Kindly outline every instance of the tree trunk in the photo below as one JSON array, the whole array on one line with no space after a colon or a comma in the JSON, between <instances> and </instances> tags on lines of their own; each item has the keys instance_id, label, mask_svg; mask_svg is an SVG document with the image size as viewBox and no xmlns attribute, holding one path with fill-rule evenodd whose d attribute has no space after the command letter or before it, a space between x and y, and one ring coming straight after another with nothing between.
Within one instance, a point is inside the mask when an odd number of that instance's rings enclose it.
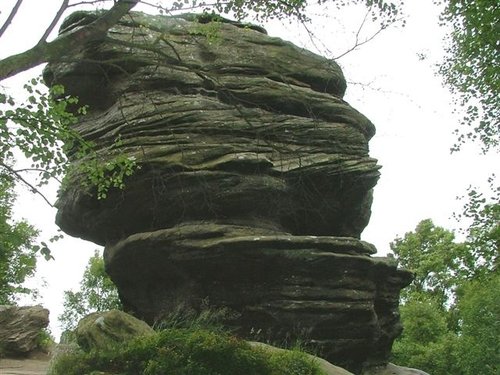
<instances>
[{"instance_id":1,"label":"tree trunk","mask_svg":"<svg viewBox=\"0 0 500 375\"><path fill-rule=\"evenodd\" d=\"M62 35L50 42L41 41L31 49L15 55L10 56L0 61L0 81L15 75L45 62L57 60L68 55L83 44L103 37L109 29L114 25L137 4L141 0L118 0L113 7L93 22L80 28Z\"/></svg>"}]
</instances>

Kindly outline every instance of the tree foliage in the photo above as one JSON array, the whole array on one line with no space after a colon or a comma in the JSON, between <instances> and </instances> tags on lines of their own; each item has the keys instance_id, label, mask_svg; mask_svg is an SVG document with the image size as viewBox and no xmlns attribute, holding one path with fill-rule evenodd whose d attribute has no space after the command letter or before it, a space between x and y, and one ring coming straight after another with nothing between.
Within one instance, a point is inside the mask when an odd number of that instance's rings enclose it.
<instances>
[{"instance_id":1,"label":"tree foliage","mask_svg":"<svg viewBox=\"0 0 500 375\"><path fill-rule=\"evenodd\" d=\"M431 219L425 219L418 224L414 232L406 233L403 238L396 238L390 247L397 257L400 266L414 272L414 280L409 287L403 290L401 295L403 302L421 295L432 296L440 306L445 306L452 298L459 282L473 265L468 257L468 249L466 244L455 242L455 236L453 232L434 225Z\"/></svg>"},{"instance_id":2,"label":"tree foliage","mask_svg":"<svg viewBox=\"0 0 500 375\"><path fill-rule=\"evenodd\" d=\"M447 314L434 299L419 298L419 300L411 299L400 307L401 319L404 325L404 333L394 344L392 350L393 362L412 368L417 368L435 375L462 374L457 359L458 336L448 329Z\"/></svg>"},{"instance_id":3,"label":"tree foliage","mask_svg":"<svg viewBox=\"0 0 500 375\"><path fill-rule=\"evenodd\" d=\"M292 17L304 21L309 21L307 14L306 8L312 1L302 0L273 0L269 1L263 0L252 1L236 0L228 1L216 1L215 6L216 11L224 13L233 13L238 19L242 19L246 18L250 15L254 15L259 19L280 19ZM370 0L316 0L315 3L320 4L332 3L338 8L351 4L364 4L370 11L373 19L379 19L382 24L386 25L395 21L400 13L402 1ZM177 2L180 9L184 5L180 2ZM206 2L200 1L199 4L205 6Z\"/></svg>"},{"instance_id":4,"label":"tree foliage","mask_svg":"<svg viewBox=\"0 0 500 375\"><path fill-rule=\"evenodd\" d=\"M99 251L96 250L93 257L90 258L80 283L80 288L77 292L69 291L64 291L64 311L59 319L64 329L71 330L75 328L80 319L92 312L109 310L122 308L116 287L109 277L105 270L103 259Z\"/></svg>"},{"instance_id":5,"label":"tree foliage","mask_svg":"<svg viewBox=\"0 0 500 375\"><path fill-rule=\"evenodd\" d=\"M15 302L18 295L23 294L31 294L33 291L23 286L24 281L34 274L36 266L36 256L39 246L34 242L39 232L25 221L13 221L12 216L12 209L15 199L15 195L13 189L13 181L7 176L0 174L0 305L5 304L11 304Z\"/></svg>"},{"instance_id":6,"label":"tree foliage","mask_svg":"<svg viewBox=\"0 0 500 375\"><path fill-rule=\"evenodd\" d=\"M39 176L36 185L40 186L47 183L52 178L58 178L64 174L67 156L65 152L74 148L75 142L81 141L79 137L71 131L71 126L77 122L77 115L67 111L67 106L77 104L77 98L68 97L58 100L54 97L64 95L64 89L60 86L55 86L48 92L40 87L40 81L34 78L28 83L24 84L24 88L27 94L27 100L20 103L10 96L0 92L0 167L2 173L7 174L16 179L20 179L28 183L23 176L26 172L34 172ZM32 162L30 167L17 170L10 166L10 162L19 152ZM78 111L83 114L85 108ZM81 142L84 147L85 142Z\"/></svg>"},{"instance_id":7,"label":"tree foliage","mask_svg":"<svg viewBox=\"0 0 500 375\"><path fill-rule=\"evenodd\" d=\"M451 32L447 39L446 55L439 67L439 72L444 82L456 96L456 103L459 108L465 108L465 114L461 124L463 129L456 131L459 135L458 142L453 149L458 150L462 144L468 140L479 141L484 151L500 146L500 44L499 40L500 28L498 20L500 19L500 3L495 0L447 0L441 16L442 24L451 27Z\"/></svg>"},{"instance_id":8,"label":"tree foliage","mask_svg":"<svg viewBox=\"0 0 500 375\"><path fill-rule=\"evenodd\" d=\"M500 370L500 347L498 338L500 337L500 274L493 272L487 276L464 285L457 307L461 321L461 328L460 345L458 349L457 361L464 374L470 375L475 374L498 374Z\"/></svg>"},{"instance_id":9,"label":"tree foliage","mask_svg":"<svg viewBox=\"0 0 500 375\"><path fill-rule=\"evenodd\" d=\"M467 192L466 199L463 210L460 214L455 215L457 219L461 222L465 221L471 223L463 231L467 238L466 242L469 247L469 251L472 259L476 260L475 266L472 270L470 277L477 279L490 273L498 268L499 264L500 232L500 188L496 185L496 176L492 175L488 180L489 183L490 197L476 188L470 187Z\"/></svg>"},{"instance_id":10,"label":"tree foliage","mask_svg":"<svg viewBox=\"0 0 500 375\"><path fill-rule=\"evenodd\" d=\"M469 375L478 374L493 375L498 373L500 361L500 345L498 341L500 334L500 277L498 273L498 258L500 238L500 205L497 200L489 201L474 189L470 189L467 202L461 219L470 219L470 225L465 232L466 238L462 243L456 242L454 234L450 231L434 225L431 220L425 220L419 223L414 232L409 232L402 238L397 238L391 245L401 265L415 272L415 280L402 295L401 317L405 329L401 338L396 341L393 348L394 362L406 366L419 368L434 375L448 374Z\"/></svg>"},{"instance_id":11,"label":"tree foliage","mask_svg":"<svg viewBox=\"0 0 500 375\"><path fill-rule=\"evenodd\" d=\"M72 127L78 120L78 116L86 114L86 107L78 107L78 98L65 95L63 86L55 85L48 90L41 87L40 79L33 79L24 85L27 95L26 102L18 102L12 97L0 92L0 172L27 186L33 192L41 194L39 187L48 183L51 179L69 181L74 174L83 174L84 187L95 190L97 198L105 198L108 190L112 188L123 188L125 178L133 173L137 166L134 159L120 154L104 159L94 151L94 144L83 139ZM19 153L32 162L29 167L15 168L9 162ZM79 163L69 164L70 159L79 159ZM31 182L30 176L36 175L36 182ZM115 146L120 146L120 140L116 139Z\"/></svg>"}]
</instances>

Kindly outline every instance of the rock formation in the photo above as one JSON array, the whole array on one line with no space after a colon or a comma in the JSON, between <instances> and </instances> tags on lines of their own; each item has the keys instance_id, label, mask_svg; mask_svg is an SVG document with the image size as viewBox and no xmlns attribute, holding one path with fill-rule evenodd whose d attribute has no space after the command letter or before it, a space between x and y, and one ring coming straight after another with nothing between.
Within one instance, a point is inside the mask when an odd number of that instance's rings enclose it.
<instances>
[{"instance_id":1,"label":"rock formation","mask_svg":"<svg viewBox=\"0 0 500 375\"><path fill-rule=\"evenodd\" d=\"M88 315L79 321L75 334L77 342L80 348L87 351L93 350L102 350L140 336L149 336L154 334L154 330L144 322L132 316L121 311L112 310L103 312L96 312Z\"/></svg>"},{"instance_id":2,"label":"rock formation","mask_svg":"<svg viewBox=\"0 0 500 375\"><path fill-rule=\"evenodd\" d=\"M117 285L125 308L150 323L180 304L196 308L204 300L215 306L227 306L240 314L230 323L242 337L269 339L277 343L299 337L315 346L323 357L356 373L363 368L386 363L393 340L400 332L398 305L399 290L409 282L411 276L383 258L370 257L376 252L374 246L358 239L369 219L373 188L379 176L379 165L368 154L368 142L375 130L371 122L342 99L347 85L338 64L277 38L269 37L262 28L187 14L176 18L133 13L123 18L102 40L87 45L68 62L49 64L44 74L47 84L64 84L67 93L78 96L90 109L75 128L85 139L95 143L101 164L120 153L135 159L140 167L126 182L124 190L111 190L106 199L100 199L76 176L59 196L57 222L65 232L104 245L106 268ZM60 32L68 32L96 16L82 11L67 18Z\"/></svg>"},{"instance_id":3,"label":"rock formation","mask_svg":"<svg viewBox=\"0 0 500 375\"><path fill-rule=\"evenodd\" d=\"M0 354L8 356L25 356L38 349L41 330L47 327L49 323L49 311L41 306L22 306L24 307L14 306L0 305Z\"/></svg>"}]
</instances>

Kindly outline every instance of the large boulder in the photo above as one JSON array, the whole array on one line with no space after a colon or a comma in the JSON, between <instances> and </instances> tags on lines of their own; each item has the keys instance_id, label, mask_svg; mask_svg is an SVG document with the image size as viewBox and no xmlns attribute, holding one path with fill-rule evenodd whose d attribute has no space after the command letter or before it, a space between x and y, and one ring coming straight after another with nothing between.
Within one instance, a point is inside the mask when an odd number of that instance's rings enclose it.
<instances>
[{"instance_id":1,"label":"large boulder","mask_svg":"<svg viewBox=\"0 0 500 375\"><path fill-rule=\"evenodd\" d=\"M87 351L105 349L132 339L142 336L149 336L154 334L154 330L146 323L130 315L118 310L111 310L109 311L92 313L83 318L79 323L75 332L77 343L82 349Z\"/></svg>"},{"instance_id":2,"label":"large boulder","mask_svg":"<svg viewBox=\"0 0 500 375\"><path fill-rule=\"evenodd\" d=\"M0 352L7 356L25 356L38 349L39 343L40 332L49 325L49 311L41 306L18 306L2 305L0 308Z\"/></svg>"},{"instance_id":3,"label":"large boulder","mask_svg":"<svg viewBox=\"0 0 500 375\"><path fill-rule=\"evenodd\" d=\"M125 189L109 191L106 199L99 199L81 175L74 175L59 197L57 222L65 232L105 245L105 267L118 287L124 307L151 324L180 305L198 308L207 298L212 307L230 307L238 318L225 322L243 337L279 342L300 337L316 347L319 355L356 373L363 368L387 363L392 343L401 331L398 307L399 290L410 282L411 275L387 259L371 257L377 249L359 238L369 220L373 189L379 177L379 165L368 153L368 142L376 130L370 121L342 99L347 84L337 63L268 35L262 29L217 18L188 15L177 17L151 16L132 12L111 28L105 38L85 46L68 61L48 64L44 77L48 84L63 84L68 94L77 96L90 108L75 128L86 140L95 144L98 160L105 164L119 153L135 160L141 169L125 181ZM61 33L93 20L96 14L81 12L70 16L63 24Z\"/></svg>"}]
</instances>

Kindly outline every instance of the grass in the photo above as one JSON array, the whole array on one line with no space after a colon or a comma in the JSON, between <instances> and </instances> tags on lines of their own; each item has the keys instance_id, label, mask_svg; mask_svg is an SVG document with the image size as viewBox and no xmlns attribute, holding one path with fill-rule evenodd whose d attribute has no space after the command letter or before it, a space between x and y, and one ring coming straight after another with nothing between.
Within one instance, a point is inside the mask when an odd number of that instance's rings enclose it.
<instances>
[{"instance_id":1,"label":"grass","mask_svg":"<svg viewBox=\"0 0 500 375\"><path fill-rule=\"evenodd\" d=\"M279 352L270 352L263 349L253 348L246 342L237 338L226 332L195 327L189 328L167 328L159 331L153 336L138 338L106 350L86 352L80 351L64 354L53 364L49 375L81 375L99 371L111 374L132 375L250 375L320 375L321 371L315 361L302 352L295 350Z\"/></svg>"}]
</instances>

